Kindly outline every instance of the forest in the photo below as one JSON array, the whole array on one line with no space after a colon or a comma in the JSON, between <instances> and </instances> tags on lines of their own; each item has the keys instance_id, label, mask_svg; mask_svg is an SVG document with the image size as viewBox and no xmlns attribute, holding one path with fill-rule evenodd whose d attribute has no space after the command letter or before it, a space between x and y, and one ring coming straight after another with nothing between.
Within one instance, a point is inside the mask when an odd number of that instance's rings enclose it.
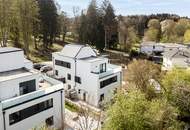
<instances>
[{"instance_id":1,"label":"forest","mask_svg":"<svg viewBox=\"0 0 190 130\"><path fill-rule=\"evenodd\" d=\"M30 45L34 46L35 51L40 47L44 52L54 44L52 43L59 43L63 45L69 42L75 42L83 44L88 44L93 46L102 51L105 49L114 49L122 51L130 52L133 47L143 42L150 41L168 43L168 42L177 43L186 43L190 42L190 19L187 17L181 17L177 15L173 14L154 14L150 15L118 16L115 13L114 6L108 0L104 0L100 6L97 6L96 0L92 0L86 10L81 10L77 7L73 7L73 13L74 17L68 17L66 11L65 13L63 8L62 10L59 4L52 0L16 0L12 1L8 0L0 0L0 9L1 7L0 16L1 17L0 24L0 34L1 46L7 46L10 44L16 47L21 47L25 50L25 54L29 57L30 53Z\"/></svg>"}]
</instances>

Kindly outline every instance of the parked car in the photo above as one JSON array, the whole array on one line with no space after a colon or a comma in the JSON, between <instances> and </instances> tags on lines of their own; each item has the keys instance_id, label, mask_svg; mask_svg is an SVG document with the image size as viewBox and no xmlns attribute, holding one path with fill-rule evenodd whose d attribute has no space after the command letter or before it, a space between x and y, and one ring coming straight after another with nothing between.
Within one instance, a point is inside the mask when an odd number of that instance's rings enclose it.
<instances>
[{"instance_id":1,"label":"parked car","mask_svg":"<svg viewBox=\"0 0 190 130\"><path fill-rule=\"evenodd\" d=\"M54 69L50 66L43 66L40 70L40 72L45 73L49 72L47 71L52 71Z\"/></svg>"},{"instance_id":2,"label":"parked car","mask_svg":"<svg viewBox=\"0 0 190 130\"><path fill-rule=\"evenodd\" d=\"M39 70L46 65L39 63L37 63L33 65L33 68L37 70Z\"/></svg>"}]
</instances>

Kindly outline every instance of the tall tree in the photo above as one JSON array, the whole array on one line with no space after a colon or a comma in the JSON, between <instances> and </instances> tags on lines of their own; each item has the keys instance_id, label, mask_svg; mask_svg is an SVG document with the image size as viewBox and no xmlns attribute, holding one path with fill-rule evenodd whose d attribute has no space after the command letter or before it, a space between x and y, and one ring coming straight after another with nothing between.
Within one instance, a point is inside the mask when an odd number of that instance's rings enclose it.
<instances>
[{"instance_id":1,"label":"tall tree","mask_svg":"<svg viewBox=\"0 0 190 130\"><path fill-rule=\"evenodd\" d=\"M160 40L161 26L159 20L155 19L151 19L148 23L148 29L145 33L144 40L147 41L153 41L158 42Z\"/></svg>"},{"instance_id":2,"label":"tall tree","mask_svg":"<svg viewBox=\"0 0 190 130\"><path fill-rule=\"evenodd\" d=\"M133 90L129 90L128 93L121 92L117 94L113 104L111 104L107 111L106 118L103 126L103 130L171 130L169 129L176 130L182 130L181 123L177 121L177 117L178 111L173 107L165 100L163 99L158 99L151 101L147 100L145 96L141 91L134 89Z\"/></svg>"},{"instance_id":3,"label":"tall tree","mask_svg":"<svg viewBox=\"0 0 190 130\"><path fill-rule=\"evenodd\" d=\"M80 43L87 43L87 38L88 40L87 35L87 30L86 23L87 25L87 20L86 16L82 10L80 18L80 25L78 30L79 40Z\"/></svg>"},{"instance_id":4,"label":"tall tree","mask_svg":"<svg viewBox=\"0 0 190 130\"><path fill-rule=\"evenodd\" d=\"M38 0L39 6L39 16L40 14L39 18L41 22L41 33L43 36L43 42L44 48L46 48L54 43L53 42L53 41L57 33L58 27L57 29L58 25L57 27L58 21L57 21L58 19L57 8L55 3L54 0Z\"/></svg>"},{"instance_id":5,"label":"tall tree","mask_svg":"<svg viewBox=\"0 0 190 130\"><path fill-rule=\"evenodd\" d=\"M102 7L103 13L103 20L105 35L105 49L110 47L111 41L113 35L117 34L117 26L116 15L115 15L113 7L109 0L104 0L103 3Z\"/></svg>"},{"instance_id":6,"label":"tall tree","mask_svg":"<svg viewBox=\"0 0 190 130\"><path fill-rule=\"evenodd\" d=\"M180 111L180 116L179 116L181 120L189 124L190 120L190 72L187 70L177 69L173 69L173 70L167 73L163 78L162 82L163 86L165 89L165 94L168 100L173 106L177 107Z\"/></svg>"},{"instance_id":7,"label":"tall tree","mask_svg":"<svg viewBox=\"0 0 190 130\"><path fill-rule=\"evenodd\" d=\"M149 61L145 60L136 60L132 62L128 65L127 77L127 81L131 84L132 84L137 88L146 94L147 98L150 99L156 96L155 93L155 87L153 86L151 86L150 81L151 80L153 79L158 82L160 78L160 70L159 66Z\"/></svg>"},{"instance_id":8,"label":"tall tree","mask_svg":"<svg viewBox=\"0 0 190 130\"><path fill-rule=\"evenodd\" d=\"M11 21L12 13L14 13L10 11L12 11L11 6L12 8L12 2L14 1L8 0L0 0L0 46L7 46L7 42L10 30Z\"/></svg>"},{"instance_id":9,"label":"tall tree","mask_svg":"<svg viewBox=\"0 0 190 130\"><path fill-rule=\"evenodd\" d=\"M19 19L20 23L19 21L20 26L19 26L21 30L21 34L23 39L24 45L24 51L28 58L29 56L29 47L31 43L31 41L33 30L33 22L37 20L38 16L38 4L36 0L18 0L18 5Z\"/></svg>"},{"instance_id":10,"label":"tall tree","mask_svg":"<svg viewBox=\"0 0 190 130\"><path fill-rule=\"evenodd\" d=\"M119 35L119 42L121 45L122 43L124 47L124 51L130 52L133 45L134 44L135 44L138 38L137 38L135 29L133 21L129 18L121 17L119 19L118 29Z\"/></svg>"},{"instance_id":11,"label":"tall tree","mask_svg":"<svg viewBox=\"0 0 190 130\"><path fill-rule=\"evenodd\" d=\"M62 11L60 15L59 13L58 21L58 24L60 33L62 36L62 40L64 43L66 35L66 34L68 30L69 22L69 21L65 12Z\"/></svg>"},{"instance_id":12,"label":"tall tree","mask_svg":"<svg viewBox=\"0 0 190 130\"><path fill-rule=\"evenodd\" d=\"M174 20L168 19L161 22L162 37L162 41L165 42L171 42L175 40L175 28L176 24Z\"/></svg>"},{"instance_id":13,"label":"tall tree","mask_svg":"<svg viewBox=\"0 0 190 130\"><path fill-rule=\"evenodd\" d=\"M12 14L10 21L11 25L9 26L10 28L10 40L12 41L14 46L20 48L21 48L21 44L20 42L21 38L20 34L21 30L20 27L20 23L19 19L20 21L19 13L20 15L18 8L18 0L14 0L16 1L12 1L12 5L10 10L11 12L11 16Z\"/></svg>"},{"instance_id":14,"label":"tall tree","mask_svg":"<svg viewBox=\"0 0 190 130\"><path fill-rule=\"evenodd\" d=\"M85 18L86 28L83 33L87 34L86 35L84 40L83 38L83 42L85 43L89 43L88 44L96 46L96 48L102 51L104 47L104 32L103 19L101 14L97 7L96 0L92 0L88 8L87 13ZM85 24L80 24L83 25ZM84 16L83 17L84 19Z\"/></svg>"}]
</instances>

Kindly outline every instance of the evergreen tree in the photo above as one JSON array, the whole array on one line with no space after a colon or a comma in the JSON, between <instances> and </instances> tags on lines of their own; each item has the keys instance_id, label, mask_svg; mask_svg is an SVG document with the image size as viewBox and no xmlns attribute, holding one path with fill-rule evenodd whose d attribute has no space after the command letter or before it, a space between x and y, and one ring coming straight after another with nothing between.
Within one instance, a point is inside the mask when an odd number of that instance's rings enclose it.
<instances>
[{"instance_id":1,"label":"evergreen tree","mask_svg":"<svg viewBox=\"0 0 190 130\"><path fill-rule=\"evenodd\" d=\"M12 11L11 9L13 1L9 0L0 0L0 46L4 47L7 46L7 42L10 31L11 19L12 16L15 16L11 14L14 13L10 11Z\"/></svg>"},{"instance_id":2,"label":"evergreen tree","mask_svg":"<svg viewBox=\"0 0 190 130\"><path fill-rule=\"evenodd\" d=\"M39 18L41 22L41 26L39 27L41 27L40 31L41 29L41 33L43 36L43 42L44 48L46 48L54 43L53 42L53 41L57 33L58 27L57 29L58 25L57 27L58 21L57 21L58 19L57 8L54 2L54 0L38 0L39 6L39 16L40 14Z\"/></svg>"},{"instance_id":3,"label":"evergreen tree","mask_svg":"<svg viewBox=\"0 0 190 130\"><path fill-rule=\"evenodd\" d=\"M117 39L113 39L113 36L116 35L117 35L117 25L116 16L114 12L113 6L111 4L108 0L104 0L103 3L102 7L103 17L103 21L105 33L105 48L109 48L112 45L117 41Z\"/></svg>"},{"instance_id":4,"label":"evergreen tree","mask_svg":"<svg viewBox=\"0 0 190 130\"><path fill-rule=\"evenodd\" d=\"M33 30L33 22L36 21L37 21L38 15L38 5L36 1L37 0L18 0L18 4L19 20L19 25L24 44L24 51L28 58L29 56L29 47L31 43L31 41Z\"/></svg>"}]
</instances>

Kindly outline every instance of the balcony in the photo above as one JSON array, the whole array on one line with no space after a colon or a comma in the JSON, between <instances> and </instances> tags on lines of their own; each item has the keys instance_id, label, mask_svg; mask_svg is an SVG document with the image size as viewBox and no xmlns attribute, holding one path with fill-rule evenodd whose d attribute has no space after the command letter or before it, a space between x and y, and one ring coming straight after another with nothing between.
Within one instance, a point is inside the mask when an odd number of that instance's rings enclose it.
<instances>
[{"instance_id":1,"label":"balcony","mask_svg":"<svg viewBox=\"0 0 190 130\"><path fill-rule=\"evenodd\" d=\"M20 96L11 98L12 99L3 100L5 101L0 102L0 107L1 105L3 110L4 109L17 105L24 103L31 100L53 92L58 91L62 89L63 89L63 84L60 82L54 79L50 78L46 76L42 76L41 79L42 77L44 81L43 83L39 83L40 87L40 89L36 91Z\"/></svg>"},{"instance_id":2,"label":"balcony","mask_svg":"<svg viewBox=\"0 0 190 130\"><path fill-rule=\"evenodd\" d=\"M92 72L94 71L90 72L97 75L99 75L99 79L101 79L114 74L121 71L122 70L120 66L115 65L111 64L109 64L108 63L106 72L101 73L99 72Z\"/></svg>"}]
</instances>

